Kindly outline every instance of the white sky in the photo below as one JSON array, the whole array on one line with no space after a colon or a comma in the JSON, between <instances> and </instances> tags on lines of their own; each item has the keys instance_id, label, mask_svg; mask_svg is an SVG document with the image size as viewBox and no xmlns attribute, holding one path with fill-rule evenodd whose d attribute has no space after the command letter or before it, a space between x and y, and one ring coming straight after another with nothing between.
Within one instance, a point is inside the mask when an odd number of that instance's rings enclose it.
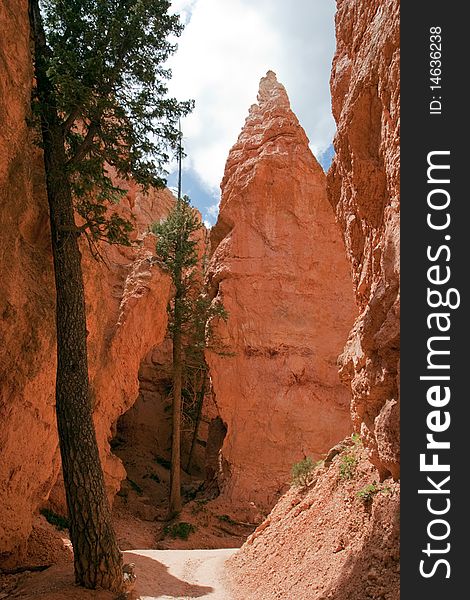
<instances>
[{"instance_id":1,"label":"white sky","mask_svg":"<svg viewBox=\"0 0 470 600\"><path fill-rule=\"evenodd\" d=\"M216 202L227 156L243 125L250 106L255 102L260 78L270 69L276 72L279 81L285 85L293 108L309 138L313 152L318 155L331 144L335 127L331 112L329 86L331 63L335 45L334 30L334 13L337 5L333 0L215 0L173 0L172 11L179 13L186 26L178 42L178 50L169 63L174 75L169 84L169 93L181 100L191 98L197 103L194 112L182 123L186 155L185 166L199 181L202 187Z\"/></svg>"}]
</instances>

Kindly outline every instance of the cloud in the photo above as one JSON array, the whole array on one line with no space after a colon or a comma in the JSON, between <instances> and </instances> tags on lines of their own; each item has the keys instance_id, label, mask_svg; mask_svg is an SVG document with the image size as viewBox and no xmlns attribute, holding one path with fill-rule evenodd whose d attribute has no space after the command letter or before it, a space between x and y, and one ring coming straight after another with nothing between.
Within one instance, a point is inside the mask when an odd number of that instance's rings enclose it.
<instances>
[{"instance_id":1,"label":"cloud","mask_svg":"<svg viewBox=\"0 0 470 600\"><path fill-rule=\"evenodd\" d=\"M196 102L195 111L183 121L184 144L187 155L185 165L202 183L208 195L214 199L218 198L219 186L230 147L235 143L251 104L255 102L260 78L270 69L276 72L280 81L285 85L293 107L311 142L312 150L316 153L326 150L335 132L330 107L329 78L334 47L334 0L296 0L294 5L283 0L178 0L172 3L172 9L180 14L186 27L178 41L179 49L169 62L174 75L169 84L170 93L180 99L194 98Z\"/></svg>"},{"instance_id":2,"label":"cloud","mask_svg":"<svg viewBox=\"0 0 470 600\"><path fill-rule=\"evenodd\" d=\"M207 207L206 211L208 215L213 217L217 216L219 209L220 202L216 202L218 203L213 204L208 207Z\"/></svg>"},{"instance_id":3,"label":"cloud","mask_svg":"<svg viewBox=\"0 0 470 600\"><path fill-rule=\"evenodd\" d=\"M191 17L192 12L197 1L198 0L173 0L171 4L171 13L180 14L180 20L183 25L187 25Z\"/></svg>"}]
</instances>

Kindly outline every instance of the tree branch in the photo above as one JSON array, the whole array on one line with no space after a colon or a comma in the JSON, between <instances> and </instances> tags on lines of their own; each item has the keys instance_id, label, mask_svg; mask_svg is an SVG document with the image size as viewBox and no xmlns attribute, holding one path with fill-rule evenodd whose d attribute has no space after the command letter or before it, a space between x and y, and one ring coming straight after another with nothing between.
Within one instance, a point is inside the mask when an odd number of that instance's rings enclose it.
<instances>
[{"instance_id":1,"label":"tree branch","mask_svg":"<svg viewBox=\"0 0 470 600\"><path fill-rule=\"evenodd\" d=\"M33 30L35 46L40 48L41 52L44 57L50 57L51 53L50 49L47 45L46 38L42 24L39 5L38 0L29 0L28 6L30 21L33 25Z\"/></svg>"},{"instance_id":2,"label":"tree branch","mask_svg":"<svg viewBox=\"0 0 470 600\"><path fill-rule=\"evenodd\" d=\"M78 106L73 109L65 120L62 125L63 132L66 133L70 130L80 113L81 107L82 106Z\"/></svg>"},{"instance_id":3,"label":"tree branch","mask_svg":"<svg viewBox=\"0 0 470 600\"><path fill-rule=\"evenodd\" d=\"M90 149L93 143L95 135L99 130L99 122L93 122L90 126L86 135L83 141L75 154L67 163L67 167L75 165L81 161L86 155Z\"/></svg>"}]
</instances>

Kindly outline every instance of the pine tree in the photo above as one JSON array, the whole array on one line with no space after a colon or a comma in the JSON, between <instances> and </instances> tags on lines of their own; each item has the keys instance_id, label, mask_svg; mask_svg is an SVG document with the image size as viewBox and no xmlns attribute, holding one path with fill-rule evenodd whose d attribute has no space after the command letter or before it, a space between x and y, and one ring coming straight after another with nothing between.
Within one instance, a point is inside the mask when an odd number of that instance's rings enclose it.
<instances>
[{"instance_id":1,"label":"pine tree","mask_svg":"<svg viewBox=\"0 0 470 600\"><path fill-rule=\"evenodd\" d=\"M197 234L203 227L197 212L192 206L188 197L178 198L173 209L165 220L158 224L153 224L152 230L157 236L156 254L162 265L168 270L173 282L175 294L169 305L169 328L173 346L172 427L172 448L170 482L169 518L176 516L182 509L181 490L181 427L185 405L185 398L196 398L191 407L194 421L193 433L186 470L190 467L208 379L208 369L205 359L205 351L208 346L214 351L222 353L212 332L211 323L214 318L226 319L227 315L222 304L212 302L204 290L204 274L207 251L200 256L200 245L203 236Z\"/></svg>"},{"instance_id":2,"label":"pine tree","mask_svg":"<svg viewBox=\"0 0 470 600\"><path fill-rule=\"evenodd\" d=\"M163 185L162 168L168 158L166 149L178 140L177 119L191 110L191 102L180 103L166 96L165 81L171 74L161 66L176 47L167 41L169 35L178 35L181 30L177 16L168 15L170 1L159 0L42 0L40 11L39 0L28 0L34 53L35 86L32 107L39 128L44 157L56 292L57 363L56 390L56 407L60 449L74 555L75 577L79 585L120 591L123 585L122 560L112 526L93 423L88 379L86 318L79 238L85 235L92 247L101 239L114 243L129 244L130 224L109 209L109 202L118 200L125 192L110 178L113 172L123 180L131 178L144 186ZM81 223L76 225L76 212Z\"/></svg>"},{"instance_id":3,"label":"pine tree","mask_svg":"<svg viewBox=\"0 0 470 600\"><path fill-rule=\"evenodd\" d=\"M178 514L182 509L181 496L181 430L183 379L183 340L186 328L192 317L192 294L194 290L194 282L197 274L195 269L198 263L197 238L195 234L202 226L197 214L191 206L189 197L177 198L175 206L166 219L162 222L153 226L152 230L158 237L156 250L157 256L170 273L176 293L169 307L170 319L170 331L173 347L172 367L173 365L172 445L170 483L169 514L170 518Z\"/></svg>"},{"instance_id":4,"label":"pine tree","mask_svg":"<svg viewBox=\"0 0 470 600\"><path fill-rule=\"evenodd\" d=\"M204 278L206 270L207 252L207 239L206 247L199 266L201 276L196 279L196 293L192 295L191 314L187 329L187 333L184 339L184 387L188 392L188 406L183 405L183 416L186 416L192 425L192 435L185 470L190 472L201 419L204 399L209 387L210 378L205 356L206 350L223 356L230 354L214 333L212 324L219 319L227 320L228 314L219 299L215 302L211 300L205 289Z\"/></svg>"}]
</instances>

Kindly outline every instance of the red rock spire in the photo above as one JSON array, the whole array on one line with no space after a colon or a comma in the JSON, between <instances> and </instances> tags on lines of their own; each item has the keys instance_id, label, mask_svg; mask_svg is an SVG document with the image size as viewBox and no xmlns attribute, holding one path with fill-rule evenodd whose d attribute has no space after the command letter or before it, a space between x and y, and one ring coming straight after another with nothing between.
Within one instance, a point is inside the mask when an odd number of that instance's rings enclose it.
<instances>
[{"instance_id":1,"label":"red rock spire","mask_svg":"<svg viewBox=\"0 0 470 600\"><path fill-rule=\"evenodd\" d=\"M355 315L352 285L340 232L326 195L325 175L310 151L307 137L291 109L286 91L271 70L261 80L257 103L251 107L243 128L229 155L222 184L222 197L219 218L212 237L214 252L209 269L209 280L229 314L227 323L217 327L233 356L207 355L220 415L228 428L222 453L230 465L232 477L225 485L225 495L237 505L252 502L267 509L271 508L279 482L289 481L291 465L307 453L318 457L350 432L349 394L340 383L336 363Z\"/></svg>"}]
</instances>

